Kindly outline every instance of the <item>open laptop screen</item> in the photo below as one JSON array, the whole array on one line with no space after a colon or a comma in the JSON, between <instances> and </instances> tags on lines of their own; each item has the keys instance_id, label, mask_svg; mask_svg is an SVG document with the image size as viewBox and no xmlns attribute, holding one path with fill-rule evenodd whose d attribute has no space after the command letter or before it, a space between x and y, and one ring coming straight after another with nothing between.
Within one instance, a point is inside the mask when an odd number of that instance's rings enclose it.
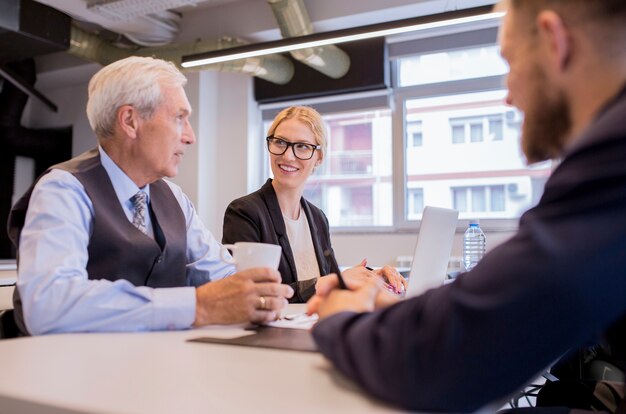
<instances>
[{"instance_id":1,"label":"open laptop screen","mask_svg":"<svg viewBox=\"0 0 626 414\"><path fill-rule=\"evenodd\" d=\"M405 297L411 297L419 295L429 289L442 285L446 277L447 267L452 247L459 211L436 207L426 206L423 212L421 225L418 236L409 277L407 293Z\"/></svg>"}]
</instances>

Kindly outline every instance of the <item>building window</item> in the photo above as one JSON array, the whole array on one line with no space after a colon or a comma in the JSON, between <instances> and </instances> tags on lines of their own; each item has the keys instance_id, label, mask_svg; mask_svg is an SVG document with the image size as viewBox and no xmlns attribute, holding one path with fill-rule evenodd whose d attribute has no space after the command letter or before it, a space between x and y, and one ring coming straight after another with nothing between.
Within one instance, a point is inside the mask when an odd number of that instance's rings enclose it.
<instances>
[{"instance_id":1,"label":"building window","mask_svg":"<svg viewBox=\"0 0 626 414\"><path fill-rule=\"evenodd\" d=\"M492 186L456 187L451 187L453 204L452 207L463 213L476 213L503 212L506 210L504 193L505 191L505 185L496 185Z\"/></svg>"},{"instance_id":2,"label":"building window","mask_svg":"<svg viewBox=\"0 0 626 414\"><path fill-rule=\"evenodd\" d=\"M422 188L409 188L407 191L406 203L407 201L406 209L410 220L415 220L421 218L422 213L424 208L424 194Z\"/></svg>"},{"instance_id":3,"label":"building window","mask_svg":"<svg viewBox=\"0 0 626 414\"><path fill-rule=\"evenodd\" d=\"M412 147L421 147L423 144L422 121L412 121L407 123L406 127L407 131L407 146Z\"/></svg>"},{"instance_id":4,"label":"building window","mask_svg":"<svg viewBox=\"0 0 626 414\"><path fill-rule=\"evenodd\" d=\"M499 116L494 116L488 117L489 140L494 141L503 141L503 124L502 115L497 115Z\"/></svg>"},{"instance_id":5,"label":"building window","mask_svg":"<svg viewBox=\"0 0 626 414\"><path fill-rule=\"evenodd\" d=\"M460 118L450 118L449 122L451 130L452 144L477 143L499 141L503 141L503 114L498 115L489 115L476 117Z\"/></svg>"}]
</instances>

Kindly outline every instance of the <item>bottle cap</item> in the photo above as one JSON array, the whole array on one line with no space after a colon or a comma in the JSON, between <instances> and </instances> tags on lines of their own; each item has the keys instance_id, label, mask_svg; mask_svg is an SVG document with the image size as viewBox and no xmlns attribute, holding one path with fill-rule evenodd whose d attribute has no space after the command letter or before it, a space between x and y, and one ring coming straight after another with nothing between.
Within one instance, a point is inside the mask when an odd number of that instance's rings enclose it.
<instances>
[{"instance_id":1,"label":"bottle cap","mask_svg":"<svg viewBox=\"0 0 626 414\"><path fill-rule=\"evenodd\" d=\"M469 225L476 224L474 225L478 225L480 224L480 220L478 219L470 219L469 221Z\"/></svg>"}]
</instances>

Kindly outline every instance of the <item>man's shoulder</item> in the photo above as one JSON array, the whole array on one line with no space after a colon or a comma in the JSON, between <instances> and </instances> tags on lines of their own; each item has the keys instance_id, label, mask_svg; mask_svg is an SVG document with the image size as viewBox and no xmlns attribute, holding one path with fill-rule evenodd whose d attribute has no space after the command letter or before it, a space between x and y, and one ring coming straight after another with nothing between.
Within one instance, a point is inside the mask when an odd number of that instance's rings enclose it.
<instances>
[{"instance_id":1,"label":"man's shoulder","mask_svg":"<svg viewBox=\"0 0 626 414\"><path fill-rule=\"evenodd\" d=\"M50 167L50 169L63 170L72 174L83 173L102 166L100 159L99 153L97 148L93 148L73 158Z\"/></svg>"},{"instance_id":2,"label":"man's shoulder","mask_svg":"<svg viewBox=\"0 0 626 414\"><path fill-rule=\"evenodd\" d=\"M33 191L35 191L54 187L61 188L73 188L82 190L84 188L80 181L70 172L66 170L54 167L41 176L35 185Z\"/></svg>"}]
</instances>

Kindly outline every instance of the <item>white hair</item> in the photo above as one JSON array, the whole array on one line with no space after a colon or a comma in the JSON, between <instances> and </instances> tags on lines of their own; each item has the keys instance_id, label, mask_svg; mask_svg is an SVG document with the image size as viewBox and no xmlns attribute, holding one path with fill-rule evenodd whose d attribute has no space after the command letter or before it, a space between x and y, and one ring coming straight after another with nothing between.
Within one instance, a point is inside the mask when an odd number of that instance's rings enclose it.
<instances>
[{"instance_id":1,"label":"white hair","mask_svg":"<svg viewBox=\"0 0 626 414\"><path fill-rule=\"evenodd\" d=\"M161 83L183 87L187 81L186 77L179 71L173 63L149 57L132 56L115 62L104 67L92 77L89 83L88 91L87 116L91 127L98 138L104 138L113 135L116 121L117 111L122 105L131 105L137 110L142 118L149 119L163 99L161 92Z\"/></svg>"}]
</instances>

